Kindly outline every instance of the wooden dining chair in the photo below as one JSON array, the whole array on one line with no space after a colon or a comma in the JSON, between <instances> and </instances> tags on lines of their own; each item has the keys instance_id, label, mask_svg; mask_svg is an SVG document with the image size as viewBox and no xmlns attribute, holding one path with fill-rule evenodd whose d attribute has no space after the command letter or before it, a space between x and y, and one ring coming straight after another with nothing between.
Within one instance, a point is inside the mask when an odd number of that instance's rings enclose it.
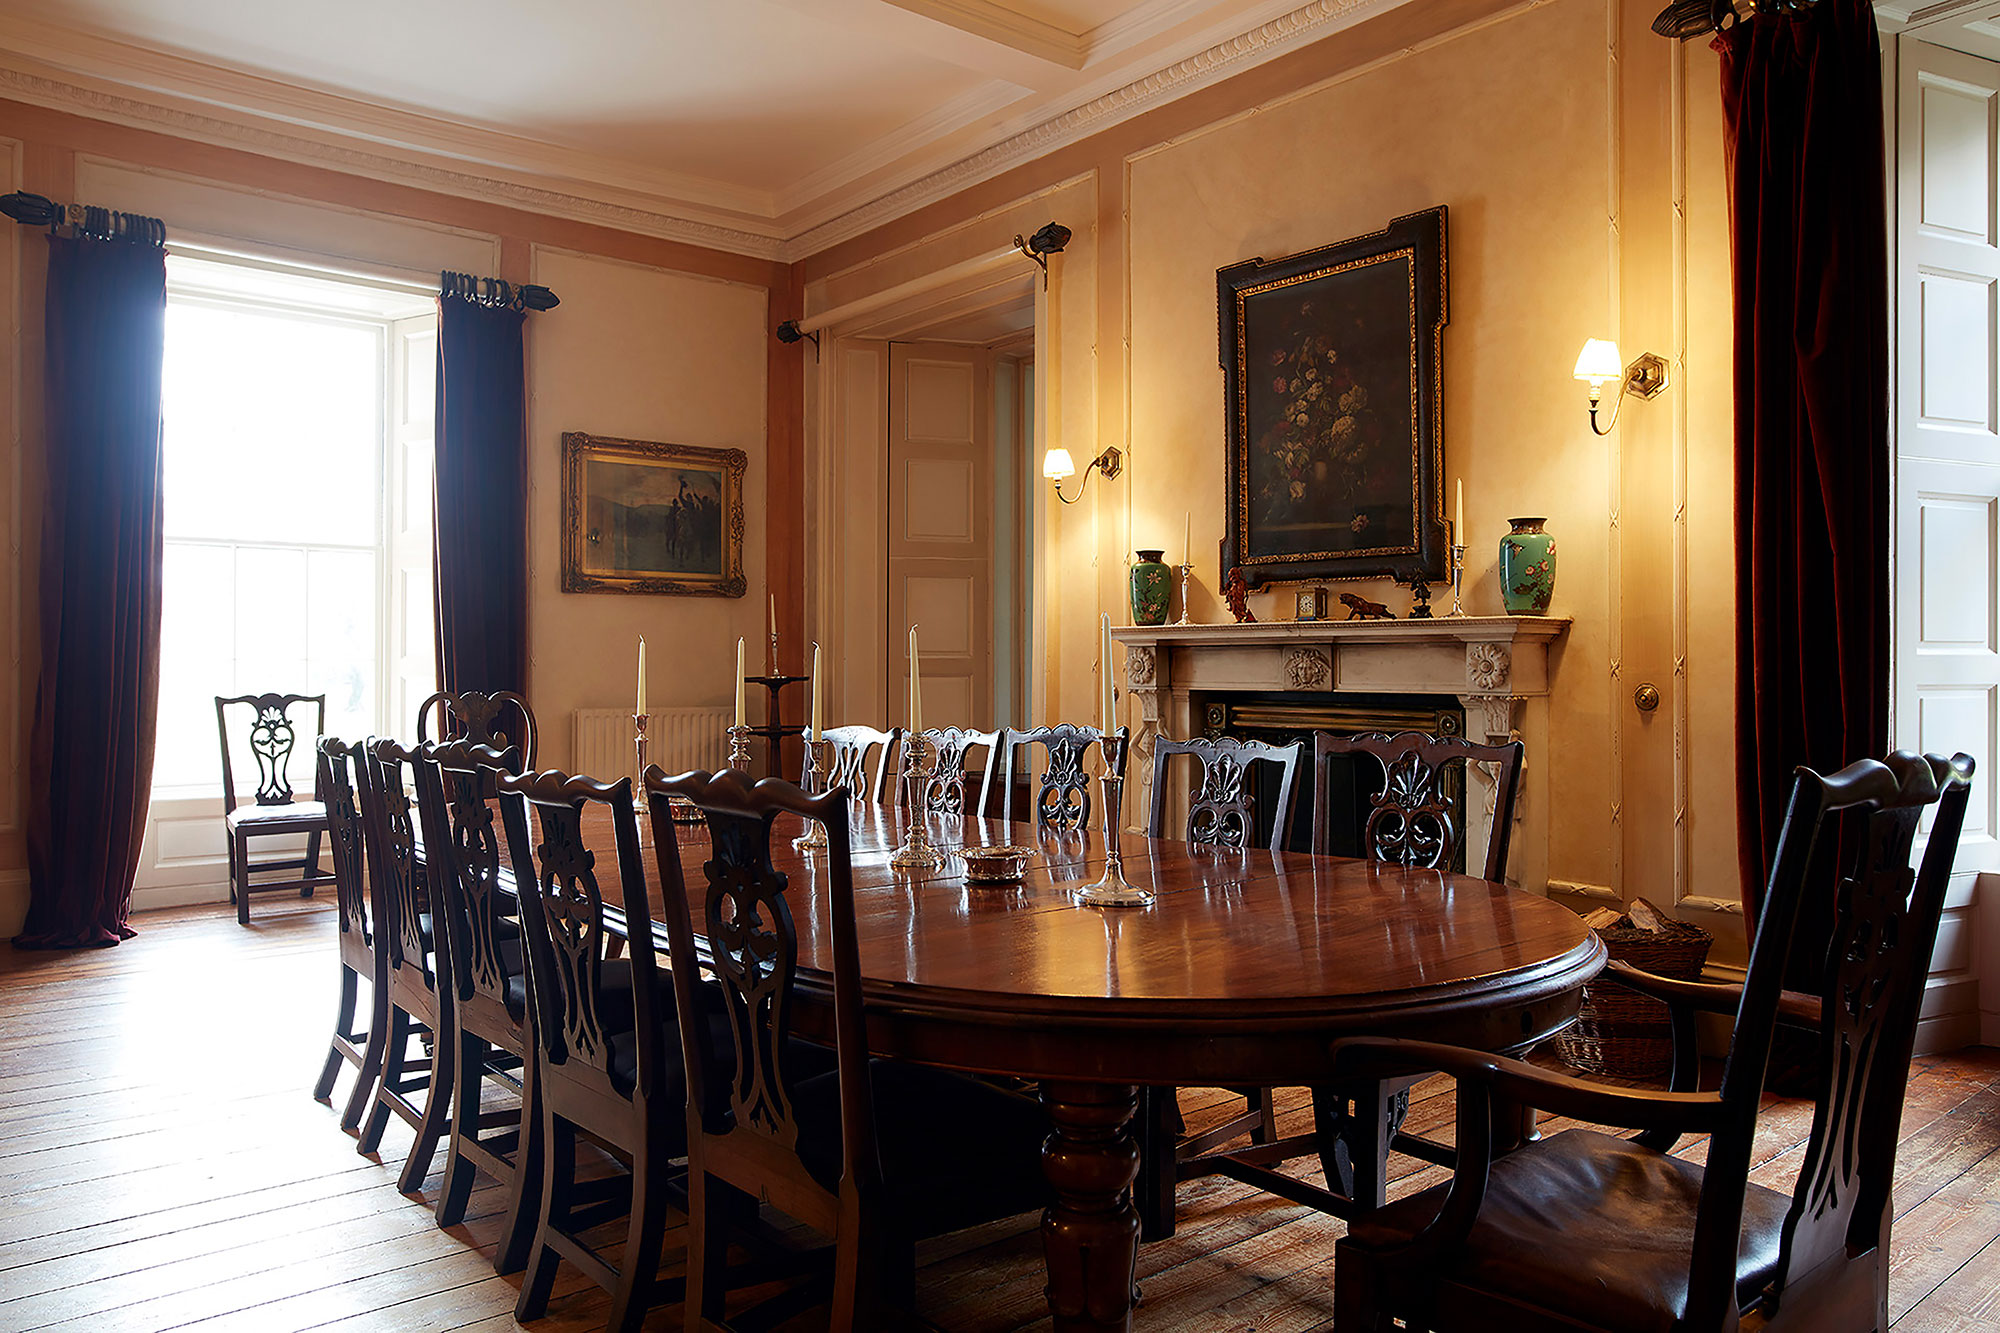
<instances>
[{"instance_id":1,"label":"wooden dining chair","mask_svg":"<svg viewBox=\"0 0 2000 1333\"><path fill-rule=\"evenodd\" d=\"M662 904L688 1082L689 1199L688 1328L721 1328L725 1292L722 1272L737 1195L756 1197L834 1241L833 1330L878 1329L890 1307L907 1306L914 1290L916 1240L1046 1206L1040 1161L1047 1125L1038 1105L1012 1092L947 1072L869 1058L850 855L849 792L839 788L817 798L775 779L756 783L734 771L647 777L657 827L665 827L664 798L681 796L703 811L712 852L692 890L680 855L658 838ZM799 1005L801 917L830 967L837 1070L809 1072L786 1034ZM823 826L829 844L799 882L772 866L773 823L782 815L797 815ZM698 982L696 930L703 935L725 1005L726 1025L705 1022L708 1002Z\"/></svg>"},{"instance_id":2,"label":"wooden dining chair","mask_svg":"<svg viewBox=\"0 0 2000 1333\"><path fill-rule=\"evenodd\" d=\"M299 705L310 705L314 716L311 744L315 746L324 732L326 696L270 693L214 698L221 751L231 901L236 905L239 924L248 925L250 893L295 888L303 898L331 876L320 869L321 840L327 829L326 810L316 791L313 800L298 800L288 770L298 739L298 727L291 714ZM256 764L256 785L251 803L240 804L233 759L231 719L240 719L241 740ZM251 860L250 840L302 836L308 840L304 854ZM252 876L277 871L297 872L288 877L253 881Z\"/></svg>"},{"instance_id":3,"label":"wooden dining chair","mask_svg":"<svg viewBox=\"0 0 2000 1333\"><path fill-rule=\"evenodd\" d=\"M1017 784L1023 780L1037 784L1032 813L1038 833L1070 834L1088 830L1093 809L1091 755L1095 751L1102 766L1105 735L1099 728L1063 723L1050 726L1002 731L1003 819L1014 821ZM1124 773L1129 747L1129 731L1122 726L1112 733L1110 767L1120 776ZM1038 746L1044 752L1037 782L1033 752ZM1023 768L1019 753L1025 748L1031 757Z\"/></svg>"},{"instance_id":4,"label":"wooden dining chair","mask_svg":"<svg viewBox=\"0 0 2000 1333\"><path fill-rule=\"evenodd\" d=\"M927 812L957 817L971 813L982 818L997 813L994 804L1001 793L998 784L1002 731L982 731L954 728L927 729L921 734L935 749L935 768L924 797ZM972 798L973 774L968 768L971 751L983 750L983 760L977 774L977 797Z\"/></svg>"},{"instance_id":5,"label":"wooden dining chair","mask_svg":"<svg viewBox=\"0 0 2000 1333\"><path fill-rule=\"evenodd\" d=\"M1283 745L1226 737L1155 741L1148 836L1166 837L1166 781L1170 763L1178 756L1193 757L1200 771L1191 784L1188 815L1183 828L1186 842L1225 851L1243 851L1250 845L1259 816L1250 781L1253 763L1276 767L1269 849L1281 851L1289 835L1295 804L1297 775L1305 760L1306 742ZM1194 1136L1185 1136L1176 1087L1148 1086L1142 1090L1137 1130L1142 1165L1134 1194L1145 1240L1173 1235L1176 1186L1185 1167L1191 1178L1204 1173L1202 1159L1247 1134L1254 1146L1278 1141L1273 1089L1238 1088L1230 1090L1245 1099L1246 1110Z\"/></svg>"},{"instance_id":6,"label":"wooden dining chair","mask_svg":"<svg viewBox=\"0 0 2000 1333\"><path fill-rule=\"evenodd\" d=\"M1374 1080L1439 1069L1457 1079L1457 1163L1451 1180L1356 1219L1335 1250L1335 1329L1348 1333L1404 1327L1439 1331L1525 1327L1594 1330L1796 1329L1804 1333L1886 1330L1894 1165L1914 1038L1973 771L1973 760L1895 753L1884 762L1864 760L1829 776L1798 769L1742 985L1673 981L1619 966L1618 979L1670 1003L1676 1056L1668 1092L1612 1087L1482 1052L1417 1041L1358 1038L1333 1045L1336 1072ZM1767 1062L1780 1020L1814 1029L1824 1058L1811 1128L1794 1188L1783 1193L1749 1181ZM1643 1130L1633 1139L1577 1128L1495 1155L1495 1103L1526 1103L1588 1122ZM1803 899L1830 899L1834 924L1815 995L1782 990ZM1697 1090L1696 1011L1734 1013L1734 1031L1718 1090ZM1706 1133L1702 1162L1667 1156L1677 1139ZM1913 843L1925 814L1933 818L1919 869L1910 871ZM1839 867L1814 853L1845 843L1853 851Z\"/></svg>"},{"instance_id":7,"label":"wooden dining chair","mask_svg":"<svg viewBox=\"0 0 2000 1333\"><path fill-rule=\"evenodd\" d=\"M438 985L443 959L418 861L406 771L412 771L420 756L392 739L377 739L364 746L358 784L371 872L371 894L386 996L384 1062L356 1148L365 1155L377 1152L391 1114L411 1127L415 1136L399 1175L398 1188L406 1194L420 1190L448 1129L453 1070L452 1051L444 1039L449 990ZM412 1043L429 1043L434 1051L428 1056Z\"/></svg>"},{"instance_id":8,"label":"wooden dining chair","mask_svg":"<svg viewBox=\"0 0 2000 1333\"><path fill-rule=\"evenodd\" d=\"M859 802L880 804L884 802L892 772L891 764L901 744L902 729L880 730L857 724L822 729L822 736L832 749L832 772L827 781L828 788L844 784Z\"/></svg>"},{"instance_id":9,"label":"wooden dining chair","mask_svg":"<svg viewBox=\"0 0 2000 1333\"><path fill-rule=\"evenodd\" d=\"M1313 850L1319 854L1351 854L1399 865L1450 869L1467 832L1446 793L1447 769L1460 764L1460 791L1473 765L1488 765L1494 785L1493 815L1481 878L1504 883L1513 827L1513 812L1524 756L1523 743L1482 744L1456 737L1437 737L1421 732L1347 734L1314 733ZM1341 794L1353 795L1353 771L1339 772L1340 766L1371 762L1379 767L1382 785L1369 799L1369 809L1359 829L1341 830Z\"/></svg>"},{"instance_id":10,"label":"wooden dining chair","mask_svg":"<svg viewBox=\"0 0 2000 1333\"><path fill-rule=\"evenodd\" d=\"M419 707L416 720L418 745L434 740L461 740L498 749L513 748L519 751L522 772L533 772L536 755L536 724L532 710L523 696L512 691L451 693L440 691L429 696ZM437 716L437 737L430 736L431 715Z\"/></svg>"},{"instance_id":11,"label":"wooden dining chair","mask_svg":"<svg viewBox=\"0 0 2000 1333\"><path fill-rule=\"evenodd\" d=\"M673 1192L683 1174L676 1164L686 1153L686 1086L672 993L654 952L650 904L629 776L611 785L552 771L499 778L501 812L529 958L530 1026L540 1113L541 1203L515 1314L524 1323L545 1314L560 1261L569 1260L613 1295L607 1328L622 1333L639 1328L650 1303L680 1297L682 1283L654 1284L665 1230L684 1197ZM583 1135L609 1146L629 1161L629 1174L587 1181L579 1178L577 1145ZM585 813L602 811L611 824L616 852L608 865L585 845ZM613 956L599 871L607 873L623 910L624 956ZM627 1231L615 1263L583 1235L623 1211ZM668 847L677 845L671 822L661 824Z\"/></svg>"},{"instance_id":12,"label":"wooden dining chair","mask_svg":"<svg viewBox=\"0 0 2000 1333\"><path fill-rule=\"evenodd\" d=\"M435 1208L440 1227L461 1223L478 1172L483 1171L506 1187L505 1218L493 1263L505 1275L523 1268L538 1212L541 1152L536 1070L527 1032L527 979L524 953L495 818L499 777L520 771L520 754L463 740L420 745L415 770L428 887L444 944L439 976L445 1030L437 1036L448 1070L433 1083L449 1085L450 1108L444 1174ZM519 1092L519 1109L486 1114L482 1103L489 1079L507 1084Z\"/></svg>"},{"instance_id":13,"label":"wooden dining chair","mask_svg":"<svg viewBox=\"0 0 2000 1333\"><path fill-rule=\"evenodd\" d=\"M328 736L318 743L318 785L328 814L328 837L337 898L336 935L340 969L336 1016L328 1052L313 1090L314 1099L329 1102L343 1063L354 1066L356 1077L342 1108L341 1129L356 1129L373 1096L381 1071L388 1032L386 976L378 946L378 931L370 908L363 818L357 805L353 777L355 761L363 758L364 750ZM368 985L369 1013L366 1029L359 1026L359 990L364 978Z\"/></svg>"}]
</instances>

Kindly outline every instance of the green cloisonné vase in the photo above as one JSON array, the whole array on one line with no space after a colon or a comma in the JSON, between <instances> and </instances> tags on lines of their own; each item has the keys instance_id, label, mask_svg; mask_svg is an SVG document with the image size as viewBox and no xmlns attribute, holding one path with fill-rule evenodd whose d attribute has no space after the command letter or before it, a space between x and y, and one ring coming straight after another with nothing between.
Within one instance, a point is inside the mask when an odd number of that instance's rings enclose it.
<instances>
[{"instance_id":1,"label":"green cloisonn\u00e9 vase","mask_svg":"<svg viewBox=\"0 0 2000 1333\"><path fill-rule=\"evenodd\" d=\"M1162 560L1163 552L1159 550L1142 550L1137 552L1138 562L1131 567L1129 579L1132 624L1140 626L1158 626L1166 623L1171 599L1172 571Z\"/></svg>"},{"instance_id":2,"label":"green cloisonn\u00e9 vase","mask_svg":"<svg viewBox=\"0 0 2000 1333\"><path fill-rule=\"evenodd\" d=\"M1498 570L1504 609L1510 615L1547 615L1555 587L1556 557L1554 538L1544 531L1545 517L1519 517L1509 519L1511 531L1499 541Z\"/></svg>"}]
</instances>

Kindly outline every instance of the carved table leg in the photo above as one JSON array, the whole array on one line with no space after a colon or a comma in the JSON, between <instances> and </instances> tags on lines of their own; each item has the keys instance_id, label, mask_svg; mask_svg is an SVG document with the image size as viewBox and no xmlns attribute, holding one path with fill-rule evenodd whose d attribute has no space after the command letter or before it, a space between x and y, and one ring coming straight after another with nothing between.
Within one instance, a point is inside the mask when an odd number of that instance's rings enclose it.
<instances>
[{"instance_id":1,"label":"carved table leg","mask_svg":"<svg viewBox=\"0 0 2000 1333\"><path fill-rule=\"evenodd\" d=\"M1106 1330L1129 1331L1137 1293L1133 1283L1140 1221L1132 1205L1131 1189L1139 1171L1139 1151L1131 1130L1139 1092L1131 1085L1043 1082L1040 1097L1054 1128L1043 1149L1043 1168L1056 1202L1044 1212L1042 1227L1048 1278L1046 1294L1054 1329L1060 1333L1098 1333Z\"/></svg>"}]
</instances>

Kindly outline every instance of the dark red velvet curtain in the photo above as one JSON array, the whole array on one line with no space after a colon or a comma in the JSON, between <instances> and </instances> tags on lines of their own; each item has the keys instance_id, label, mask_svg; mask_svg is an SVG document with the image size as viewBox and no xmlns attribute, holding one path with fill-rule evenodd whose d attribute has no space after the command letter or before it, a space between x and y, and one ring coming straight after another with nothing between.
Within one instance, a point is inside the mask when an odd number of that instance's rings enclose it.
<instances>
[{"instance_id":1,"label":"dark red velvet curtain","mask_svg":"<svg viewBox=\"0 0 2000 1333\"><path fill-rule=\"evenodd\" d=\"M1746 913L1754 924L1796 764L1827 771L1886 750L1890 660L1889 611L1888 275L1881 66L1874 16L1867 0L1823 0L1795 17L1760 16L1718 36L1732 200L1735 313L1736 493L1740 863ZM1810 966L1823 957L1827 922L1802 920L1793 956Z\"/></svg>"},{"instance_id":2,"label":"dark red velvet curtain","mask_svg":"<svg viewBox=\"0 0 2000 1333\"><path fill-rule=\"evenodd\" d=\"M32 900L18 947L57 948L110 945L132 935L126 921L150 794L158 697L162 560L161 395L165 315L165 250L149 240L106 239L51 235L45 319L48 486L41 551L39 679L29 753L28 848Z\"/></svg>"},{"instance_id":3,"label":"dark red velvet curtain","mask_svg":"<svg viewBox=\"0 0 2000 1333\"><path fill-rule=\"evenodd\" d=\"M464 293L474 284L448 273L440 307L435 436L435 600L439 688L446 691L527 691L527 469L524 373L524 312L519 306L488 303Z\"/></svg>"}]
</instances>

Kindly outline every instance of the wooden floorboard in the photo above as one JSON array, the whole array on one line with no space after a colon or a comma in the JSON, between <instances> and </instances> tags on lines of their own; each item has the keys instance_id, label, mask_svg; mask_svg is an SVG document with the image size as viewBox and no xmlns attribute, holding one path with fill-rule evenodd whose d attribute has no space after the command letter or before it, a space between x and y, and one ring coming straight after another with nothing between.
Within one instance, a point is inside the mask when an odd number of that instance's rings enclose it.
<instances>
[{"instance_id":1,"label":"wooden floorboard","mask_svg":"<svg viewBox=\"0 0 2000 1333\"><path fill-rule=\"evenodd\" d=\"M309 1099L332 1019L335 969L329 901L263 898L249 930L218 908L141 914L136 938L112 949L57 955L0 950L0 1333L52 1330L301 1333L305 1330L511 1330L519 1280L492 1274L502 1193L483 1179L463 1225L441 1232L430 1217L439 1175L410 1197L394 1188L411 1133L394 1119L378 1156L360 1157L333 1110ZM1900 1333L2000 1326L2000 1051L1977 1049L1916 1062L1900 1135L1890 1301ZM1140 1250L1138 1329L1218 1333L1321 1333L1332 1328L1333 1247L1344 1228L1325 1217L1215 1176L1182 1186L1177 1236ZM927 1243L920 1249L920 1310L943 1327L981 1333L1047 1328L1037 1220L1026 1216ZM1760 1121L1752 1178L1781 1191L1794 1181L1812 1118L1809 1104L1770 1097ZM549 1333L601 1328L607 1297L565 1265L547 1316L530 1327ZM1450 1141L1454 1105L1448 1080L1430 1079L1413 1090L1408 1130ZM1196 1130L1241 1107L1231 1095L1199 1088L1182 1093L1183 1114ZM1444 1170L1397 1156L1390 1191L1397 1198L1445 1179ZM1280 1096L1281 1127L1289 1133L1309 1125L1310 1108L1297 1092ZM678 1329L680 1310L667 1306L649 1316L647 1329ZM683 1235L672 1232L664 1272L680 1271ZM1699 1162L1708 1145L1697 1137L1677 1150ZM807 1313L781 1327L807 1330L821 1321ZM1287 1168L1317 1183L1316 1160Z\"/></svg>"}]
</instances>

